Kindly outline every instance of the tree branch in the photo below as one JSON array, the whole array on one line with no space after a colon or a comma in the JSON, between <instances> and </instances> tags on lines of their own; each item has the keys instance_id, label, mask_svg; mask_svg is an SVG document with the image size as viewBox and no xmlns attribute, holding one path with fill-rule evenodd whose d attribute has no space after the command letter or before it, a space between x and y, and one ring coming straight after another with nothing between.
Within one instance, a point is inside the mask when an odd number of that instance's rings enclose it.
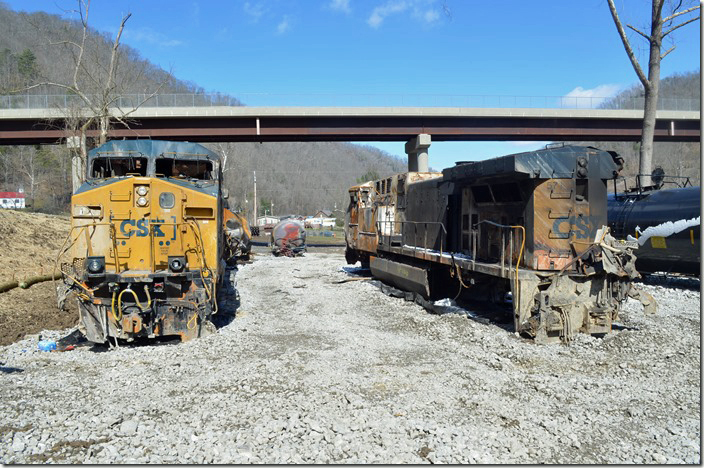
<instances>
[{"instance_id":1,"label":"tree branch","mask_svg":"<svg viewBox=\"0 0 704 468\"><path fill-rule=\"evenodd\" d=\"M660 60L664 59L666 56L676 48L676 46L672 46L671 48L667 50L664 54L661 55Z\"/></svg>"},{"instance_id":2,"label":"tree branch","mask_svg":"<svg viewBox=\"0 0 704 468\"><path fill-rule=\"evenodd\" d=\"M699 20L701 18L698 16L696 17L691 19L678 25L673 27L667 31L663 33L663 38L671 33L677 29L692 22Z\"/></svg>"},{"instance_id":3,"label":"tree branch","mask_svg":"<svg viewBox=\"0 0 704 468\"><path fill-rule=\"evenodd\" d=\"M640 81L646 89L650 87L650 84L639 63L631 47L621 23L615 6L613 0L607 0L608 2L609 8L622 41L632 65Z\"/></svg>"},{"instance_id":4,"label":"tree branch","mask_svg":"<svg viewBox=\"0 0 704 468\"><path fill-rule=\"evenodd\" d=\"M129 112L125 112L120 109L121 112L123 117L127 117L138 109L145 103L158 94L162 88L165 84L165 82L161 82L155 91L154 91L148 96L144 99L131 110Z\"/></svg>"},{"instance_id":5,"label":"tree branch","mask_svg":"<svg viewBox=\"0 0 704 468\"><path fill-rule=\"evenodd\" d=\"M663 19L663 23L669 22L670 21L676 17L689 13L698 9L700 9L700 6L696 6L682 11L669 16L669 17Z\"/></svg>"},{"instance_id":6,"label":"tree branch","mask_svg":"<svg viewBox=\"0 0 704 468\"><path fill-rule=\"evenodd\" d=\"M119 47L121 35L122 35L125 24L130 17L131 17L131 13L129 13L123 17L117 34L113 45L110 62L108 73L108 79L105 88L106 91L110 90L113 84L114 80L114 74L116 65L117 57L117 51Z\"/></svg>"},{"instance_id":7,"label":"tree branch","mask_svg":"<svg viewBox=\"0 0 704 468\"><path fill-rule=\"evenodd\" d=\"M79 89L78 84L78 79L79 69L81 68L83 56L85 50L85 46L87 39L88 31L88 27L87 23L90 5L90 0L89 0L84 4L79 2L79 12L83 26L83 34L81 44L79 47L79 54L78 58L76 62L76 66L74 71L73 82L75 89ZM84 17L83 10L84 5L85 7L85 15Z\"/></svg>"},{"instance_id":8,"label":"tree branch","mask_svg":"<svg viewBox=\"0 0 704 468\"><path fill-rule=\"evenodd\" d=\"M647 35L641 31L637 29L631 25L627 25L627 27L639 34L643 37L649 42L651 41L651 37Z\"/></svg>"}]
</instances>

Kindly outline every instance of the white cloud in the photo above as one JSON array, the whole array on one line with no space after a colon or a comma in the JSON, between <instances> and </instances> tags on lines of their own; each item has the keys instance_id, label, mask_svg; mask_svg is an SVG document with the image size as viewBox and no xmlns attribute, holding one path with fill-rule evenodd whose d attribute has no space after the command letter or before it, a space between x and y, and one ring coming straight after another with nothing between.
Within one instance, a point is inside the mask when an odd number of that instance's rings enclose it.
<instances>
[{"instance_id":1,"label":"white cloud","mask_svg":"<svg viewBox=\"0 0 704 468\"><path fill-rule=\"evenodd\" d=\"M580 86L576 87L562 98L562 106L568 107L587 108L595 108L604 101L616 95L621 90L621 86L613 84L604 84L591 89L586 89Z\"/></svg>"},{"instance_id":2,"label":"white cloud","mask_svg":"<svg viewBox=\"0 0 704 468\"><path fill-rule=\"evenodd\" d=\"M163 34L153 30L154 29L142 27L137 29L124 29L123 36L126 41L141 42L164 47L175 47L183 44L183 41L169 38Z\"/></svg>"},{"instance_id":3,"label":"white cloud","mask_svg":"<svg viewBox=\"0 0 704 468\"><path fill-rule=\"evenodd\" d=\"M440 19L440 12L434 7L438 0L387 0L386 2L374 8L367 20L367 24L374 29L378 29L387 17L399 14L409 13L412 18L426 25L432 25L437 23Z\"/></svg>"},{"instance_id":4,"label":"white cloud","mask_svg":"<svg viewBox=\"0 0 704 468\"><path fill-rule=\"evenodd\" d=\"M244 12L251 17L254 22L258 21L267 11L267 9L262 2L258 2L254 3L250 2L245 2L243 6Z\"/></svg>"},{"instance_id":5,"label":"white cloud","mask_svg":"<svg viewBox=\"0 0 704 468\"><path fill-rule=\"evenodd\" d=\"M348 14L351 12L350 4L350 0L331 0L328 7L334 11L339 11Z\"/></svg>"},{"instance_id":6,"label":"white cloud","mask_svg":"<svg viewBox=\"0 0 704 468\"><path fill-rule=\"evenodd\" d=\"M288 16L284 16L284 17L277 27L277 34L281 35L285 33L290 30L291 27L290 22Z\"/></svg>"},{"instance_id":7,"label":"white cloud","mask_svg":"<svg viewBox=\"0 0 704 468\"><path fill-rule=\"evenodd\" d=\"M366 24L375 29L379 28L387 16L404 12L410 7L410 3L404 0L390 0L384 4L375 8L368 19Z\"/></svg>"},{"instance_id":8,"label":"white cloud","mask_svg":"<svg viewBox=\"0 0 704 468\"><path fill-rule=\"evenodd\" d=\"M422 15L422 17L423 21L429 24L432 24L439 20L440 16L437 10L432 9L425 11Z\"/></svg>"}]
</instances>

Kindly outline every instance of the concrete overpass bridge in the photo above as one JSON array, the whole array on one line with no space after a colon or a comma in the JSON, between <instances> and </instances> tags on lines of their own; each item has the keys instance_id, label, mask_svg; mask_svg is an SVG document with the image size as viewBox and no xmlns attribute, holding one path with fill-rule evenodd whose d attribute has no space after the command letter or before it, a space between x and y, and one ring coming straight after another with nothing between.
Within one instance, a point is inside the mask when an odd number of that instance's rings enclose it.
<instances>
[{"instance_id":1,"label":"concrete overpass bridge","mask_svg":"<svg viewBox=\"0 0 704 468\"><path fill-rule=\"evenodd\" d=\"M110 130L110 137L132 139L142 138L214 142L327 141L405 141L410 171L427 169L427 151L432 141L640 141L643 110L435 107L280 107L208 106L203 107L144 107L132 112L126 120L129 127L118 124ZM65 129L65 114L58 109L0 109L0 145L62 143L69 135ZM660 110L657 115L655 141L692 142L701 141L701 111L676 111ZM115 115L122 115L115 109Z\"/></svg>"}]
</instances>

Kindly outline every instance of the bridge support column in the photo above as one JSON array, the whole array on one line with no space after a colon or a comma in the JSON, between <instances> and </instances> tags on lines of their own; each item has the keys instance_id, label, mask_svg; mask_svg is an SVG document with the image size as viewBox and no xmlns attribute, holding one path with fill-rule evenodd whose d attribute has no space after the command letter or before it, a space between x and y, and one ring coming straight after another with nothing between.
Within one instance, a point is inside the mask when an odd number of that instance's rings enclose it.
<instances>
[{"instance_id":1,"label":"bridge support column","mask_svg":"<svg viewBox=\"0 0 704 468\"><path fill-rule=\"evenodd\" d=\"M421 134L408 141L405 145L405 151L408 156L408 172L426 172L429 170L428 161L428 149L431 144L431 134Z\"/></svg>"}]
</instances>

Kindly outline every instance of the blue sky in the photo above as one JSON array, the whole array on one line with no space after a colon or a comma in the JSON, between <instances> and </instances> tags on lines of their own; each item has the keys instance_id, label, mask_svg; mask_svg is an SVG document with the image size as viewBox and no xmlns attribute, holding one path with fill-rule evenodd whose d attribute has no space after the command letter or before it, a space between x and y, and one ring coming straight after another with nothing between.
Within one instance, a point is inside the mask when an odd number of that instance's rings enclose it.
<instances>
[{"instance_id":1,"label":"blue sky","mask_svg":"<svg viewBox=\"0 0 704 468\"><path fill-rule=\"evenodd\" d=\"M475 1L471 0L239 0L178 1L172 0L93 0L89 23L98 30L115 33L123 13L132 12L124 33L124 42L140 51L143 57L174 73L177 78L194 82L206 90L224 92L241 98L246 104L257 105L260 93L278 94L283 103L305 103L305 95L326 94L330 104L347 103L351 98L366 105L384 105L404 97L404 102L417 103L426 95L538 96L586 96L607 97L638 82L612 21L606 0ZM436 169L451 166L457 160L481 159L536 148L540 144L515 142L464 143L436 142L430 148L430 165ZM695 22L672 33L678 47L663 60L661 76L700 69L701 57L700 22ZM625 22L648 31L649 0L615 0ZM76 9L74 0L5 0L12 9L30 11L40 10L70 17L61 10ZM631 32L632 42L642 62L647 60L646 42ZM403 157L403 142L374 144L392 153Z\"/></svg>"}]
</instances>

